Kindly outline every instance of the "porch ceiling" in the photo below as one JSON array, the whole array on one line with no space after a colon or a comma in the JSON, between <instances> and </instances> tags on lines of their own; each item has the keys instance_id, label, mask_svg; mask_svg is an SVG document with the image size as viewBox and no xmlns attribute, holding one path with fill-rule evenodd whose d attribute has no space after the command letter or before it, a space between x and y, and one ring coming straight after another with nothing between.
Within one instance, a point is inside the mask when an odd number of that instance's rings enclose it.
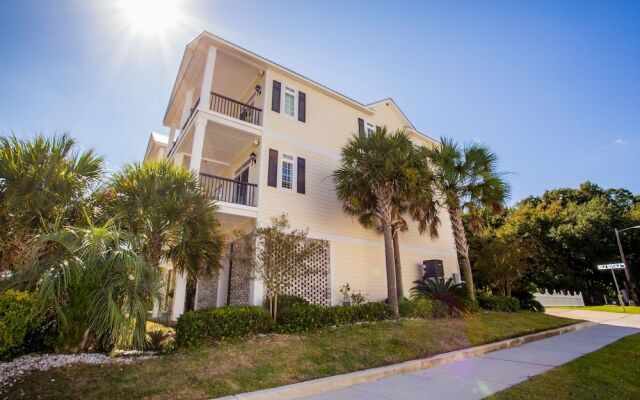
<instances>
[{"instance_id":1,"label":"porch ceiling","mask_svg":"<svg viewBox=\"0 0 640 400\"><path fill-rule=\"evenodd\" d=\"M214 69L212 91L239 101L241 97L253 88L255 82L261 75L262 70L257 66L218 49ZM199 45L196 49L186 51L184 57L189 57L188 68L186 65L184 71L180 71L184 76L178 75L180 82L164 121L167 126L178 123L186 94L189 88L194 88L193 103L200 97L200 88L202 84L202 77L208 49Z\"/></svg>"},{"instance_id":2,"label":"porch ceiling","mask_svg":"<svg viewBox=\"0 0 640 400\"><path fill-rule=\"evenodd\" d=\"M256 136L243 132L227 126L209 121L206 127L202 158L206 166L205 170L209 173L219 175L239 156L244 153L247 149L255 147ZM179 151L183 152L190 155L193 141L193 128L191 128L182 142Z\"/></svg>"}]
</instances>

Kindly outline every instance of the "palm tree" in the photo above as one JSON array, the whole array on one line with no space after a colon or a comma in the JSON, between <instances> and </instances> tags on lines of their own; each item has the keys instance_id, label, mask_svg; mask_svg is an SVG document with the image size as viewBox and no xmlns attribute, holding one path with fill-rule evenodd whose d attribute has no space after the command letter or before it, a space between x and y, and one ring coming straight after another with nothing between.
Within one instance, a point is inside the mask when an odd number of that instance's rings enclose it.
<instances>
[{"instance_id":1,"label":"palm tree","mask_svg":"<svg viewBox=\"0 0 640 400\"><path fill-rule=\"evenodd\" d=\"M378 226L384 238L388 301L395 315L398 316L398 281L401 276L399 269L399 245L394 253L394 231L397 238L397 230L406 224L402 218L403 213L410 212L427 220L424 210L428 208L423 204L417 206L420 202L428 203L432 197L431 175L426 164L419 157L415 147L405 132L401 131L390 133L384 128L377 128L375 132L365 137L354 136L343 148L341 167L333 173L337 195L343 202L343 209L346 214L356 216L364 227Z\"/></svg>"},{"instance_id":2,"label":"palm tree","mask_svg":"<svg viewBox=\"0 0 640 400\"><path fill-rule=\"evenodd\" d=\"M224 246L224 239L219 230L219 223L215 215L216 206L199 187L196 175L168 160L131 164L112 176L106 194L107 213L112 216L120 225L121 229L137 238L134 245L152 267L159 268L162 260L171 261L178 271L185 272L194 277L203 276L211 276L219 270Z\"/></svg>"},{"instance_id":3,"label":"palm tree","mask_svg":"<svg viewBox=\"0 0 640 400\"><path fill-rule=\"evenodd\" d=\"M475 299L472 271L469 256L469 250L463 222L463 214L468 213L470 222L468 228L475 232L480 232L484 227L479 211L486 210L497 213L502 211L510 190L508 183L504 179L504 173L497 172L497 156L487 147L477 143L465 145L461 147L450 138L441 138L441 145L426 150L425 156L433 164L435 177L434 183L438 192L442 194L441 201L448 209L457 252L463 263L463 272L466 285L470 298Z\"/></svg>"},{"instance_id":4,"label":"palm tree","mask_svg":"<svg viewBox=\"0 0 640 400\"><path fill-rule=\"evenodd\" d=\"M131 245L134 238L119 231L111 221L95 227L87 216L86 228L63 227L52 232L39 235L37 241L52 250L12 278L26 283L26 289L36 292L39 312L55 315L59 336L58 345L66 352L81 352L101 347L142 348L145 343L145 326L148 312L159 295L162 281L160 271L149 267L146 261L135 252Z\"/></svg>"},{"instance_id":5,"label":"palm tree","mask_svg":"<svg viewBox=\"0 0 640 400\"><path fill-rule=\"evenodd\" d=\"M102 176L102 159L91 150L80 152L75 151L75 142L67 133L49 138L40 135L31 140L22 140L14 136L0 138L0 224L3 228L3 233L0 237L0 270L9 270L16 271L27 267L33 260L45 254L48 249L35 239L41 233L51 231L53 227L81 223L84 219L82 215L91 193L92 188Z\"/></svg>"}]
</instances>

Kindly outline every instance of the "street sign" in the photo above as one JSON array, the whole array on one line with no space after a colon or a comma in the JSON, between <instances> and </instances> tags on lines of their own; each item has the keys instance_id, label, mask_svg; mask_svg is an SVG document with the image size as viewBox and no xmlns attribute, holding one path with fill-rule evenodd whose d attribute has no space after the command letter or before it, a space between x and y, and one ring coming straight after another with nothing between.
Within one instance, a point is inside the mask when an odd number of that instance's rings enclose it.
<instances>
[{"instance_id":1,"label":"street sign","mask_svg":"<svg viewBox=\"0 0 640 400\"><path fill-rule=\"evenodd\" d=\"M606 270L621 269L625 269L625 265L622 263L614 263L610 264L607 264L597 265L598 269L601 270Z\"/></svg>"}]
</instances>

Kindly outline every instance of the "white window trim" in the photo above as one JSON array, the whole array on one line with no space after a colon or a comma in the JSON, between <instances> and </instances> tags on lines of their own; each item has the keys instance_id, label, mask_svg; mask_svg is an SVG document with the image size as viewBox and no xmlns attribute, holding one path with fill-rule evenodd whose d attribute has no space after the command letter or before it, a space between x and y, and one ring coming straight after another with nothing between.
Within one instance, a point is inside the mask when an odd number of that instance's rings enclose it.
<instances>
[{"instance_id":1,"label":"white window trim","mask_svg":"<svg viewBox=\"0 0 640 400\"><path fill-rule=\"evenodd\" d=\"M365 133L367 136L371 134L373 132L369 132L369 127L371 127L371 128L374 133L376 129L376 125L374 123L365 120Z\"/></svg>"},{"instance_id":2,"label":"white window trim","mask_svg":"<svg viewBox=\"0 0 640 400\"><path fill-rule=\"evenodd\" d=\"M298 121L298 107L299 97L297 88L291 85L282 83L282 87L281 106L282 114L286 117ZM292 116L286 113L285 106L285 101L287 90L287 88L293 91L294 103L294 115Z\"/></svg>"},{"instance_id":3,"label":"white window trim","mask_svg":"<svg viewBox=\"0 0 640 400\"><path fill-rule=\"evenodd\" d=\"M281 151L279 152L278 167L278 173L277 186L278 190L281 190L287 192L297 192L297 156L291 153ZM286 188L282 186L283 171L282 170L284 159L284 154L292 158L292 160L286 160L291 162L292 164L291 188Z\"/></svg>"}]
</instances>

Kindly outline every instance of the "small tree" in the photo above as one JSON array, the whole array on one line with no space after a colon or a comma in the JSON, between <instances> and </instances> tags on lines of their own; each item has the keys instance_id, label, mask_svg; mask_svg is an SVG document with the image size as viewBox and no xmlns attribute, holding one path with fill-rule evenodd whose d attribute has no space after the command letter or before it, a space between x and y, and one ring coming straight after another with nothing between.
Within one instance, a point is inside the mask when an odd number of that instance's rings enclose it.
<instances>
[{"instance_id":1,"label":"small tree","mask_svg":"<svg viewBox=\"0 0 640 400\"><path fill-rule=\"evenodd\" d=\"M271 218L271 226L257 227L250 233L242 236L234 243L234 260L242 267L249 268L253 277L262 281L264 285L266 298L269 302L269 309L274 320L277 316L277 306L278 296L284 294L291 286L296 279L318 273L310 262L311 257L323 249L325 242L307 239L308 229L302 230L292 230L286 214Z\"/></svg>"},{"instance_id":2,"label":"small tree","mask_svg":"<svg viewBox=\"0 0 640 400\"><path fill-rule=\"evenodd\" d=\"M524 276L529 269L529 265L527 260L528 246L526 242L517 238L500 236L496 237L486 236L480 239L480 249L477 255L477 264L476 266L486 280L499 290L500 294L507 296L511 296L514 283Z\"/></svg>"}]
</instances>

